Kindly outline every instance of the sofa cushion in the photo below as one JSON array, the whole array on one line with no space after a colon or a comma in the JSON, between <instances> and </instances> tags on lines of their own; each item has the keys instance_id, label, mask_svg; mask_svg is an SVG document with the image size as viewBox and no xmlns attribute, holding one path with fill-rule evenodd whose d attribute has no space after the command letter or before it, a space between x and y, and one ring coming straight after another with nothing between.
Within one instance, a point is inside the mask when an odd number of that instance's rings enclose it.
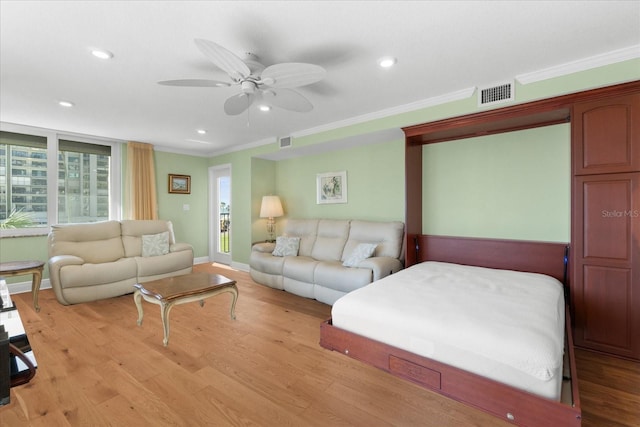
<instances>
[{"instance_id":1,"label":"sofa cushion","mask_svg":"<svg viewBox=\"0 0 640 427\"><path fill-rule=\"evenodd\" d=\"M179 272L186 269L191 269L193 264L193 256L191 251L180 251L176 252L172 252L162 256L142 257L134 257L137 264L137 276L139 282L146 281L157 276L163 276L175 272Z\"/></svg>"},{"instance_id":2,"label":"sofa cushion","mask_svg":"<svg viewBox=\"0 0 640 427\"><path fill-rule=\"evenodd\" d=\"M339 262L321 262L315 269L315 286L321 286L343 292L349 292L367 285L373 281L373 273L371 269L365 268L353 268L345 267Z\"/></svg>"},{"instance_id":3,"label":"sofa cushion","mask_svg":"<svg viewBox=\"0 0 640 427\"><path fill-rule=\"evenodd\" d=\"M382 222L354 220L350 224L349 237L344 249L343 262L347 258L360 243L376 243L377 245L374 256L380 257L383 256L400 259L402 255L402 249L404 230L404 224L401 222Z\"/></svg>"},{"instance_id":4,"label":"sofa cushion","mask_svg":"<svg viewBox=\"0 0 640 427\"><path fill-rule=\"evenodd\" d=\"M349 235L349 225L350 221L346 220L333 220L321 219L318 224L318 231L311 255L314 259L322 261L337 261L341 259L345 244Z\"/></svg>"},{"instance_id":5,"label":"sofa cushion","mask_svg":"<svg viewBox=\"0 0 640 427\"><path fill-rule=\"evenodd\" d=\"M350 267L357 267L360 262L370 257L374 254L377 244L367 243L360 243L343 262L343 266Z\"/></svg>"},{"instance_id":6,"label":"sofa cushion","mask_svg":"<svg viewBox=\"0 0 640 427\"><path fill-rule=\"evenodd\" d=\"M62 288L88 287L124 281L129 281L131 286L136 282L136 276L137 268L135 260L130 258L123 258L114 262L94 263L87 263L80 265L70 265L62 267L60 271L60 284ZM133 292L133 287L129 292Z\"/></svg>"},{"instance_id":7,"label":"sofa cushion","mask_svg":"<svg viewBox=\"0 0 640 427\"><path fill-rule=\"evenodd\" d=\"M53 225L49 238L49 258L59 255L71 255L79 257L87 263L95 264L113 262L125 257L125 253L120 235L120 224L117 220L93 223Z\"/></svg>"},{"instance_id":8,"label":"sofa cushion","mask_svg":"<svg viewBox=\"0 0 640 427\"><path fill-rule=\"evenodd\" d=\"M311 252L316 239L318 224L318 219L289 219L286 224L284 234L287 236L300 237L300 242L298 255L303 256L311 256Z\"/></svg>"},{"instance_id":9,"label":"sofa cushion","mask_svg":"<svg viewBox=\"0 0 640 427\"><path fill-rule=\"evenodd\" d=\"M276 245L272 253L273 256L283 257L284 256L297 256L299 251L300 237L294 237L278 236L276 239Z\"/></svg>"},{"instance_id":10,"label":"sofa cushion","mask_svg":"<svg viewBox=\"0 0 640 427\"><path fill-rule=\"evenodd\" d=\"M142 256L145 257L159 256L163 255L168 254L169 250L169 235L168 231L166 231L161 233L149 235L142 235Z\"/></svg>"},{"instance_id":11,"label":"sofa cushion","mask_svg":"<svg viewBox=\"0 0 640 427\"><path fill-rule=\"evenodd\" d=\"M283 275L288 278L307 283L312 284L314 283L314 271L319 262L309 257L297 256L295 257L286 257L283 266Z\"/></svg>"}]
</instances>

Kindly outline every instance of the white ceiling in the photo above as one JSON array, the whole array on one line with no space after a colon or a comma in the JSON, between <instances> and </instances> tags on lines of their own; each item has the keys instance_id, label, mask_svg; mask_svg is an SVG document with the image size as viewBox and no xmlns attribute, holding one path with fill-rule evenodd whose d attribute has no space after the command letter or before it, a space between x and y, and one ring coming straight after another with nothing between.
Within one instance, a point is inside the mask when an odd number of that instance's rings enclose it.
<instances>
[{"instance_id":1,"label":"white ceiling","mask_svg":"<svg viewBox=\"0 0 640 427\"><path fill-rule=\"evenodd\" d=\"M208 155L320 129L409 109L427 100L475 87L500 82L555 66L595 58L640 57L640 1L190 1L0 1L0 6L0 121L108 138L154 143L158 149L202 155ZM159 86L156 81L187 78L227 80L226 75L203 56L193 42L196 37L212 40L239 55L251 51L266 65L282 62L310 62L326 68L325 80L298 90L316 106L310 113L296 113L278 109L263 114L255 110L234 117L223 114L223 103L237 88L188 88ZM399 58L396 67L386 70L378 68L375 61L386 54ZM90 55L90 49L98 47L114 52L114 58L103 62ZM58 100L71 100L76 106L66 109L57 105ZM207 129L207 135L198 135L195 129Z\"/></svg>"}]
</instances>

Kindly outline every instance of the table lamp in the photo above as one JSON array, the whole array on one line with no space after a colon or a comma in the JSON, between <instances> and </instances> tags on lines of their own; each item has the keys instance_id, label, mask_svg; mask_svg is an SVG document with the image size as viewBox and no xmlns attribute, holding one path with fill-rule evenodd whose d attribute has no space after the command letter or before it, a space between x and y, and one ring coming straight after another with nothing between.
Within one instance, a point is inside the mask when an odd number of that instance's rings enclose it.
<instances>
[{"instance_id":1,"label":"table lamp","mask_svg":"<svg viewBox=\"0 0 640 427\"><path fill-rule=\"evenodd\" d=\"M281 202L278 196L270 195L268 196L263 196L262 201L260 213L260 218L267 218L267 224L268 242L272 242L275 241L275 222L274 218L279 217L283 215L283 210Z\"/></svg>"}]
</instances>

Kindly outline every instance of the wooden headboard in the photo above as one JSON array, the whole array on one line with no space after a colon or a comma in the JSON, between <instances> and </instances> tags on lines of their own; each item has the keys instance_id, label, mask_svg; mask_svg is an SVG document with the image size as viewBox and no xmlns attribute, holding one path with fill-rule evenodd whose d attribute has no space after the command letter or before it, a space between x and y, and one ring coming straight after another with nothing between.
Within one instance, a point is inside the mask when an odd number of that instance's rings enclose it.
<instances>
[{"instance_id":1,"label":"wooden headboard","mask_svg":"<svg viewBox=\"0 0 640 427\"><path fill-rule=\"evenodd\" d=\"M568 282L565 257L567 256L568 244L562 243L478 238L439 236L415 234L407 236L407 252L413 252L411 256L406 258L419 262L428 261L437 261L493 268L504 269L545 274L554 277L567 286Z\"/></svg>"}]
</instances>

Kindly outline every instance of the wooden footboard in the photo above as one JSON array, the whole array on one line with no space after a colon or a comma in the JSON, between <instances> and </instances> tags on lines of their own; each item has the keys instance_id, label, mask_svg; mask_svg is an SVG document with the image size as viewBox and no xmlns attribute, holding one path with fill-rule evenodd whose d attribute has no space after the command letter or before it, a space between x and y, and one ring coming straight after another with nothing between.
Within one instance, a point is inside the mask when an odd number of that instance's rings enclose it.
<instances>
[{"instance_id":1,"label":"wooden footboard","mask_svg":"<svg viewBox=\"0 0 640 427\"><path fill-rule=\"evenodd\" d=\"M576 427L581 425L581 413L569 313L567 309L565 363L562 400L558 402L526 392L469 372L388 345L341 329L333 326L330 319L321 324L320 345L327 349L340 352L348 356L386 371L391 374L410 381L440 394L482 410L519 426L529 427L556 426Z\"/></svg>"}]
</instances>

